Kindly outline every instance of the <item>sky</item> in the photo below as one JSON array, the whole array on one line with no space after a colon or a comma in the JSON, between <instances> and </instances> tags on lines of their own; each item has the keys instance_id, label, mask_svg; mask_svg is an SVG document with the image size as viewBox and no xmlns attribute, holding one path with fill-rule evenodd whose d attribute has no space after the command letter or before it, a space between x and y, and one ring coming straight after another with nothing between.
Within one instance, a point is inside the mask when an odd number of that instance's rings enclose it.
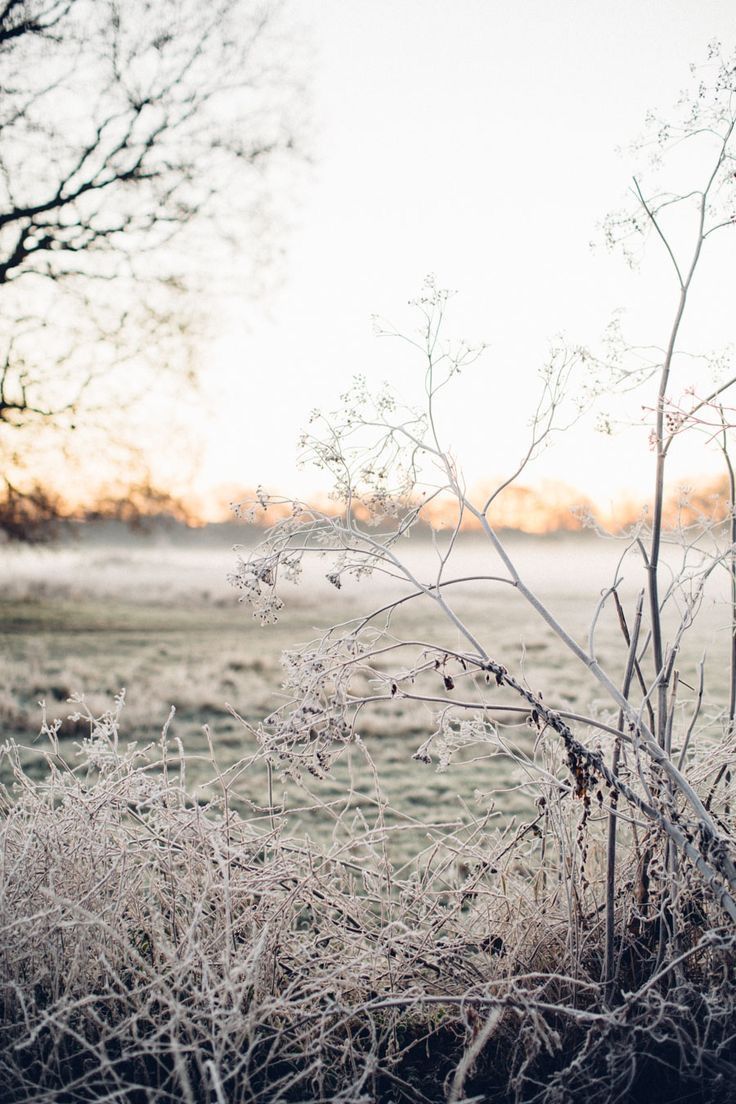
<instances>
[{"instance_id":1,"label":"sky","mask_svg":"<svg viewBox=\"0 0 736 1104\"><path fill-rule=\"evenodd\" d=\"M641 132L647 108L667 108L688 81L688 64L703 60L709 39L736 43L736 9L731 0L619 0L609 3L580 0L292 0L293 34L306 36L313 127L311 166L299 176L285 202L290 226L279 285L256 301L235 299L224 306L221 337L202 354L205 394L196 486L205 503L219 485L267 486L302 493L316 485L314 474L297 470L297 439L312 407L332 408L355 373L364 373L373 386L386 380L411 399L421 366L406 345L373 336L372 315L386 317L403 330L414 325L407 301L417 294L427 273L455 291L446 334L489 343L481 362L459 381L445 408L443 430L472 481L504 475L521 454L537 388L537 373L560 334L570 343L596 343L617 310L634 341L663 344L677 291L654 242L639 272L603 247L600 222L625 199L635 161L623 148ZM526 476L527 483L551 478L572 484L604 506L622 493L645 494L653 466L644 431L628 429L609 439L594 430L591 416L560 436ZM727 340L735 271L732 246L714 254L711 271L696 294L687 347L708 351ZM715 468L716 459L685 448L673 455L672 477L684 479Z\"/></svg>"}]
</instances>

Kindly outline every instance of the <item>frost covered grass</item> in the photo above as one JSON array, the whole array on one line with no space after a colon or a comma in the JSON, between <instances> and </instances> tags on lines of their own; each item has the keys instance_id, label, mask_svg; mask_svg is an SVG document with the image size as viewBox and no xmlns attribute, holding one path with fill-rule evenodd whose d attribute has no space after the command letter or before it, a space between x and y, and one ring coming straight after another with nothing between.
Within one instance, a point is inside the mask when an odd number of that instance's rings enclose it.
<instances>
[{"instance_id":1,"label":"frost covered grass","mask_svg":"<svg viewBox=\"0 0 736 1104\"><path fill-rule=\"evenodd\" d=\"M125 738L143 744L159 739L161 720L175 704L176 716L171 730L193 755L208 751L203 725L209 725L223 768L255 750L255 742L226 706L255 724L281 703L284 675L280 657L365 601L366 583L346 587L338 593L316 572L307 581L286 591L287 605L278 624L263 629L238 603L223 578L232 558L228 550L160 548L141 538L127 546L72 546L54 551L24 550L5 554L6 583L0 609L4 675L0 696L0 718L4 737L16 739L25 768L33 776L43 769L39 728L39 700L64 721L57 737L72 764L85 727L67 719L76 709L67 699L82 691L92 712L102 713L122 686L127 688ZM466 804L476 813L475 792L492 793L496 809L502 817L528 818L536 800L518 766L501 754L487 758L481 750L458 756L446 773L412 759L432 720L432 709L405 701L378 703L364 718L365 740L393 809L420 820L427 814L449 824L467 818ZM537 588L582 635L586 630L590 612L587 594L605 586L619 552L616 547L582 536L558 538L516 538L512 543ZM520 666L532 686L556 687L557 699L574 711L586 705L583 683L573 661L556 647L552 634L503 593L494 596L491 620L495 648ZM363 762L349 746L331 774L313 787L319 800L338 800L354 783ZM722 596L702 616L687 647L692 660L721 646ZM490 618L470 587L458 594L458 610L481 631ZM424 639L437 627L430 610L408 609L403 623L408 634ZM463 573L477 572L485 551L477 538L468 537L461 546ZM243 779L241 789L252 802L264 803L264 772ZM599 628L602 654L617 654L617 625L606 622ZM530 748L534 740L524 718L504 717L510 731ZM279 801L304 809L304 795L287 782L280 785ZM318 816L292 813L304 831L323 833L326 825ZM716 699L726 700L726 670L712 669L711 688ZM402 832L393 843L394 854L410 858L410 839ZM200 782L208 775L200 759L190 765L190 780ZM430 557L429 545L420 542L414 556L420 564ZM381 598L391 594L374 580L368 585Z\"/></svg>"},{"instance_id":2,"label":"frost covered grass","mask_svg":"<svg viewBox=\"0 0 736 1104\"><path fill-rule=\"evenodd\" d=\"M413 825L415 861L392 863L386 845L393 832L377 789L371 814L346 799L340 809L322 803L333 830L324 844L292 832L288 817L272 806L235 812L238 791L251 771L263 775L265 762L258 754L222 771L208 748L205 776L210 799L188 777L195 764L167 725L156 744L127 750L121 702L97 718L78 702L82 754L65 763L55 723L43 725L44 772L29 778L12 743L2 747L2 765L13 781L2 793L0 925L1 1082L7 1102L116 1101L323 1102L515 1100L730 1100L735 1072L733 935L722 926L719 908L689 875L675 905L680 933L678 956L660 961L657 910L632 907L633 852L622 857L616 919L620 951L614 1000L602 985L603 816L552 783L532 820L510 828L481 812L461 828ZM579 870L574 883L564 876L571 863ZM373 774L367 749L363 771Z\"/></svg>"},{"instance_id":3,"label":"frost covered grass","mask_svg":"<svg viewBox=\"0 0 736 1104\"><path fill-rule=\"evenodd\" d=\"M88 549L85 545L56 552L28 550L5 556L9 583L1 605L3 668L0 708L3 735L19 742L25 767L33 775L42 767L39 740L39 700L64 721L58 737L68 760L73 763L82 730L66 717L76 710L66 699L84 691L90 709L101 714L121 687L129 688L126 716L128 739L144 743L158 739L160 723L173 703L177 709L172 729L192 754L207 751L203 725L210 725L219 760L225 768L254 747L253 739L226 708L226 703L254 724L281 702L281 652L309 639L332 619L364 601L365 584L337 592L317 575L288 593L287 607L278 624L262 629L237 602L223 575L233 556L231 552L155 550L142 540L131 548ZM494 790L495 805L503 815L526 817L534 803L512 764L495 755L493 762L457 763L445 774L412 759L423 738L431 715L401 702L379 703L365 721L366 740L387 794L407 815L422 818L427 810L438 819L454 822L466 815L462 802L473 806L473 790ZM570 583L565 568L569 557L584 552L592 585L608 576L611 554L589 539L535 539L518 541L523 559L561 608L583 628L587 607ZM521 659L531 681L543 687L554 677L571 709L580 703L576 670L555 648L552 639L509 608L494 606L499 648ZM318 786L320 798L338 799L351 784L352 752L348 751L331 776ZM433 618L427 610L410 614L407 627L422 637L433 630ZM249 799L265 802L264 772L243 784ZM472 571L481 550L477 541L467 540L467 570ZM288 803L303 806L303 797L287 785ZM201 781L207 772L194 763L189 770L193 781ZM471 591L463 602L472 618L485 618L474 612ZM517 730L525 732L525 719L509 715Z\"/></svg>"},{"instance_id":4,"label":"frost covered grass","mask_svg":"<svg viewBox=\"0 0 736 1104\"><path fill-rule=\"evenodd\" d=\"M54 1104L63 1101L325 1101L595 1100L726 1099L735 1070L733 940L695 879L686 882L677 904L679 956L661 958L656 854L645 828L622 846L616 884L617 984L612 996L603 979L606 797L589 811L569 790L563 752L528 728L529 715L497 717L517 757L479 746L459 751L445 770L411 758L425 740L432 714L421 702L380 702L364 715L361 742L346 745L326 778L282 779L263 748L223 703L252 723L280 703L280 652L357 602L363 587L336 592L316 579L289 593L283 621L263 631L242 609L218 602L218 593L147 585L145 558L110 589L108 553L95 563L81 549L40 596L32 572L16 573L5 599L6 692L19 720L5 716L0 899L2 1031L0 1077L8 1101ZM500 652L519 662L530 685L552 687L571 711L583 707L581 680L547 635L495 601L493 635ZM558 610L584 625L586 606L569 584L568 557L582 555L591 586L611 568L608 555L579 540L520 542L518 552ZM733 749L700 743L700 790L706 798ZM719 643L717 618L704 614L691 653ZM394 624L412 637L437 631L424 610ZM488 620L471 587L456 606L480 629ZM618 626L601 624L599 648L616 660ZM730 819L731 783L711 797L719 818ZM106 711L113 689L130 685L129 704ZM46 698L49 721L39 736L38 698ZM462 571L472 571L478 545L469 541ZM90 684L98 688L84 703L65 700ZM162 738L160 724L172 702L178 707ZM71 584L82 575L90 585L86 600ZM176 580L174 555L165 576Z\"/></svg>"}]
</instances>

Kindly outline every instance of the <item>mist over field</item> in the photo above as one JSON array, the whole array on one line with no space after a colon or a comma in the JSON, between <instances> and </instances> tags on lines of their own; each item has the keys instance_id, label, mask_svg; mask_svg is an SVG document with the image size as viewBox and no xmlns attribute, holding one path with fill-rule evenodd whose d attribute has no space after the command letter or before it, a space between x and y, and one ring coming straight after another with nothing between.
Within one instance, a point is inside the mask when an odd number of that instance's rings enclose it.
<instances>
[{"instance_id":1,"label":"mist over field","mask_svg":"<svg viewBox=\"0 0 736 1104\"><path fill-rule=\"evenodd\" d=\"M381 575L345 583L338 592L326 579L329 561L313 559L299 583L284 587L285 607L276 624L261 626L226 579L235 565L234 537L249 548L262 536L259 530L232 526L190 530L165 522L140 535L117 525L83 527L76 538L56 547L6 549L1 639L5 676L0 706L5 733L24 746L23 759L38 772L49 742L38 734L43 700L50 717L63 719L79 709L70 697L82 693L94 715L103 713L123 687L127 691L121 731L126 741L157 742L172 704L177 711L170 731L196 759L189 769L190 782L205 783L213 775L203 725L209 725L219 765L224 768L255 753L255 743L227 706L255 725L283 702L281 653L300 649L335 624L357 617L412 591L407 585ZM392 807L418 821L462 822L464 803L493 803L501 822L530 816L534 806L535 788L510 758L477 746L466 749L446 770L411 759L435 726L438 706L397 701L376 706L362 718L360 729ZM554 637L512 589L492 582L469 582L452 588L451 604L492 654L514 669L553 707L586 713L597 699L602 716L614 716L582 665L557 647ZM630 541L564 533L545 536L509 535L507 544L524 579L584 644L598 600L619 577L619 594L630 605L644 583L642 565L631 551L622 567L618 564ZM729 581L725 570L712 580L696 630L690 635L680 659L681 680L694 686L703 654L711 658L708 692L723 706L727 697L727 640L722 627ZM441 640L449 649L463 645L461 637L425 603L395 616L393 628L419 640ZM478 535L464 535L455 550L454 578L503 573L497 558ZM438 553L427 532L413 535L401 551L416 577L431 579ZM620 664L620 626L609 602L595 629L600 660ZM327 780L312 783L318 799L329 801L343 793L356 756L350 748ZM58 736L72 758L88 724L64 721ZM526 718L497 715L529 751L534 743ZM294 816L289 825L295 833L323 835L327 828L321 818ZM256 774L244 788L257 805L266 805L265 778ZM676 571L681 551L675 541L665 552L665 564ZM400 852L409 858L417 841L402 836Z\"/></svg>"}]
</instances>

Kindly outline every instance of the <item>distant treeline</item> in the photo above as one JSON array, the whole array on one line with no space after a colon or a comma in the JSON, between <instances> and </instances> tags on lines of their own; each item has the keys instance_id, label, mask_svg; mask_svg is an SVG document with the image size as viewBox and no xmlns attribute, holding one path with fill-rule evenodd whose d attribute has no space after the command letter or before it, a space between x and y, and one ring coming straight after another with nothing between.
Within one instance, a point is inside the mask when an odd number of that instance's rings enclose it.
<instances>
[{"instance_id":1,"label":"distant treeline","mask_svg":"<svg viewBox=\"0 0 736 1104\"><path fill-rule=\"evenodd\" d=\"M185 495L175 495L147 480L98 494L90 504L68 505L60 495L39 484L20 490L7 483L0 501L0 538L6 542L37 543L94 534L120 537L125 530L148 532L206 530L215 534L232 529L234 539L242 539L243 529L263 529L300 509L300 504L279 495L265 495L262 490L243 489L226 495L223 491L213 492L213 502L197 502ZM648 509L645 501L623 497L605 509L563 482L547 481L536 487L512 485L504 490L489 509L489 520L497 530L533 534L573 533L586 529L602 529L616 533L646 521ZM693 487L672 486L667 494L664 511L666 526L670 529L704 523L718 525L731 516L728 482L725 478L696 482ZM439 497L421 507L419 526L427 530L449 528L457 525L456 505ZM353 514L360 520L368 520L371 512L370 502L352 501ZM316 504L328 514L338 514L343 505L324 496ZM467 514L461 520L460 529L471 532L481 528L475 518ZM485 496L488 488L478 487L479 500ZM236 519L234 505L245 504ZM420 505L407 502L406 511Z\"/></svg>"}]
</instances>

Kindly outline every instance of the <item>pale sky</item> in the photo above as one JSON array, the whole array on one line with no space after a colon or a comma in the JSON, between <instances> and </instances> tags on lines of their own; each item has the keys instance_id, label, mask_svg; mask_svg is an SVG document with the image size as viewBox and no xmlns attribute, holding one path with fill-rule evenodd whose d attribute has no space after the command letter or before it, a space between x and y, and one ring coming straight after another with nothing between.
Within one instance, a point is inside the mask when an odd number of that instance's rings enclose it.
<instances>
[{"instance_id":1,"label":"pale sky","mask_svg":"<svg viewBox=\"0 0 736 1104\"><path fill-rule=\"evenodd\" d=\"M411 395L419 365L406 349L372 336L373 313L411 326L407 304L428 272L456 292L448 333L489 342L489 348L447 407L446 433L472 479L503 474L520 456L537 372L551 340L563 332L571 342L596 342L616 308L628 309L632 336L645 343L664 343L677 291L652 242L649 262L633 274L619 256L589 247L605 214L621 204L635 162L617 151L640 134L647 108L667 108L688 81L688 63L703 60L709 39L736 43L736 8L731 0L599 0L294 0L294 21L310 31L314 163L286 202L292 224L281 287L264 301L232 305L220 342L205 354L207 440L197 484L205 494L216 483L256 484L303 492L315 479L296 470L296 440L313 406L331 407L356 371ZM603 504L621 491L645 492L652 460L641 432L610 442L584 423L558 440L527 479L554 478L571 483ZM697 321L686 335L690 347L708 351L728 339L734 299L734 240L722 248L695 299ZM682 449L671 470L680 479L708 468L708 460Z\"/></svg>"}]
</instances>

